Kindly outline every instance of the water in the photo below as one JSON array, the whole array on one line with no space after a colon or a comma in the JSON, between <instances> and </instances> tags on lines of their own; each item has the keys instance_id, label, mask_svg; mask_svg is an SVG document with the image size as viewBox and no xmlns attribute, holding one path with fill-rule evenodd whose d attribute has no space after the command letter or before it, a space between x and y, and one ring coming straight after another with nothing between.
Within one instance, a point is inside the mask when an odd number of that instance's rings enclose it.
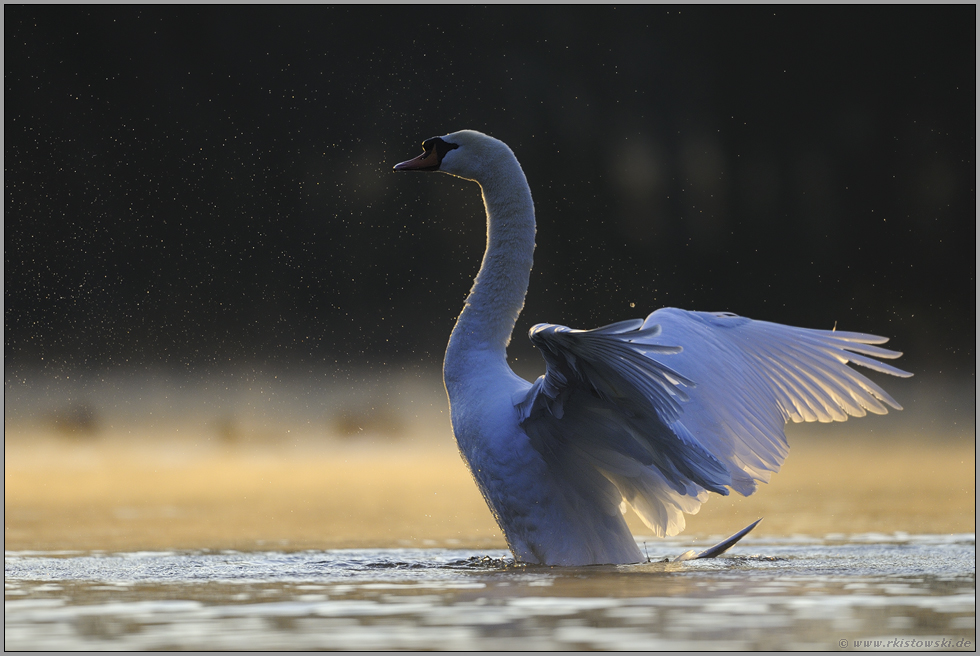
<instances>
[{"instance_id":1,"label":"water","mask_svg":"<svg viewBox=\"0 0 980 656\"><path fill-rule=\"evenodd\" d=\"M975 535L867 535L746 539L723 558L679 563L661 562L696 546L682 539L647 541L650 563L617 567L550 568L515 566L506 553L445 549L406 549L273 552L5 553L5 646L6 650L125 649L427 649L452 650L605 649L871 649L876 648L975 649Z\"/></svg>"}]
</instances>

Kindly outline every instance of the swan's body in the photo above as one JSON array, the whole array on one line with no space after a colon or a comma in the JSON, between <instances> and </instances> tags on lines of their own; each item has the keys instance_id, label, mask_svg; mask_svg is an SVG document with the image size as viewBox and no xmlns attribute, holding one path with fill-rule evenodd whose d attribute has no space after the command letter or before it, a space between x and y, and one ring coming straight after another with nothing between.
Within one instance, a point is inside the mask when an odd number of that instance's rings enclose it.
<instances>
[{"instance_id":1,"label":"swan's body","mask_svg":"<svg viewBox=\"0 0 980 656\"><path fill-rule=\"evenodd\" d=\"M396 170L442 171L480 184L487 212L488 240L482 266L450 339L443 367L453 428L461 452L518 561L555 565L640 562L643 558L622 516L628 503L657 535L674 535L685 527L684 513L696 513L711 491L727 495L730 488L748 496L780 466L789 450L783 430L787 421L843 421L848 417L900 407L885 391L846 365L850 362L898 376L912 375L868 357L895 358L901 354L874 346L888 340L863 334L804 329L746 319L735 315L660 309L647 317L587 332L539 323L529 334L547 362L546 374L532 384L513 373L506 360L506 347L525 299L532 262L535 230L534 211L528 184L516 157L504 143L475 131L463 131L425 141L423 155L395 166Z\"/></svg>"}]
</instances>

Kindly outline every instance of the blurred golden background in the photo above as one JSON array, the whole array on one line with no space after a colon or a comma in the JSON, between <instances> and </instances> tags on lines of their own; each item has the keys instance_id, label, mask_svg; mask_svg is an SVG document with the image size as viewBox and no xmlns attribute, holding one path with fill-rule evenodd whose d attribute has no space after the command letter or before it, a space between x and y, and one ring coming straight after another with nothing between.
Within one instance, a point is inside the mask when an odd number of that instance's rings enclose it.
<instances>
[{"instance_id":1,"label":"blurred golden background","mask_svg":"<svg viewBox=\"0 0 980 656\"><path fill-rule=\"evenodd\" d=\"M410 546L497 549L507 547L454 445L442 385L437 376L407 373L394 380L364 378L325 392L311 382L236 376L237 383L207 388L163 377L107 380L99 387L76 388L68 381L43 387L8 382L5 416L5 548L12 551L213 549L282 550ZM755 534L775 536L877 533L962 533L975 531L975 408L973 384L943 385L910 379L889 388L906 410L839 423L789 426L791 452L782 470L750 497L712 495L699 514L689 517L684 536L705 541L736 531L758 517L766 517ZM650 535L640 521L630 516L635 536Z\"/></svg>"}]
</instances>

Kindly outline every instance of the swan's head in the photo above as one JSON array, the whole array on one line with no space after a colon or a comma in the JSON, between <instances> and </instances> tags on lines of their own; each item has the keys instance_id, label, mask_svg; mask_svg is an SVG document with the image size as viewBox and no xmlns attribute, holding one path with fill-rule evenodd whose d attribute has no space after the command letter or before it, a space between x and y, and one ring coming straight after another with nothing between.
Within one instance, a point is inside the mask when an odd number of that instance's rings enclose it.
<instances>
[{"instance_id":1,"label":"swan's head","mask_svg":"<svg viewBox=\"0 0 980 656\"><path fill-rule=\"evenodd\" d=\"M481 182L500 167L501 157L516 161L512 152L506 144L492 137L473 130L465 130L427 139L422 144L424 152L416 158L394 165L394 171L435 171L447 173L465 179Z\"/></svg>"}]
</instances>

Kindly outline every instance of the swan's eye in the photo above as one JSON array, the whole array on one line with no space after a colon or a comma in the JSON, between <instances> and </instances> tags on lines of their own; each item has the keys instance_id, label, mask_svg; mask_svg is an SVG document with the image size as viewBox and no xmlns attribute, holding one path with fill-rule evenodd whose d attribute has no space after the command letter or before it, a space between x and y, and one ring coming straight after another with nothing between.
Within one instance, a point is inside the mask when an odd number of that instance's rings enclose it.
<instances>
[{"instance_id":1,"label":"swan's eye","mask_svg":"<svg viewBox=\"0 0 980 656\"><path fill-rule=\"evenodd\" d=\"M441 138L435 137L426 140L422 142L423 154L409 162L404 162L396 167L397 170L438 170L446 153L459 147L457 144L448 143Z\"/></svg>"},{"instance_id":2,"label":"swan's eye","mask_svg":"<svg viewBox=\"0 0 980 656\"><path fill-rule=\"evenodd\" d=\"M438 156L440 161L450 151L459 148L459 144L450 143L438 138L436 138L431 140L430 146L434 147Z\"/></svg>"}]
</instances>

